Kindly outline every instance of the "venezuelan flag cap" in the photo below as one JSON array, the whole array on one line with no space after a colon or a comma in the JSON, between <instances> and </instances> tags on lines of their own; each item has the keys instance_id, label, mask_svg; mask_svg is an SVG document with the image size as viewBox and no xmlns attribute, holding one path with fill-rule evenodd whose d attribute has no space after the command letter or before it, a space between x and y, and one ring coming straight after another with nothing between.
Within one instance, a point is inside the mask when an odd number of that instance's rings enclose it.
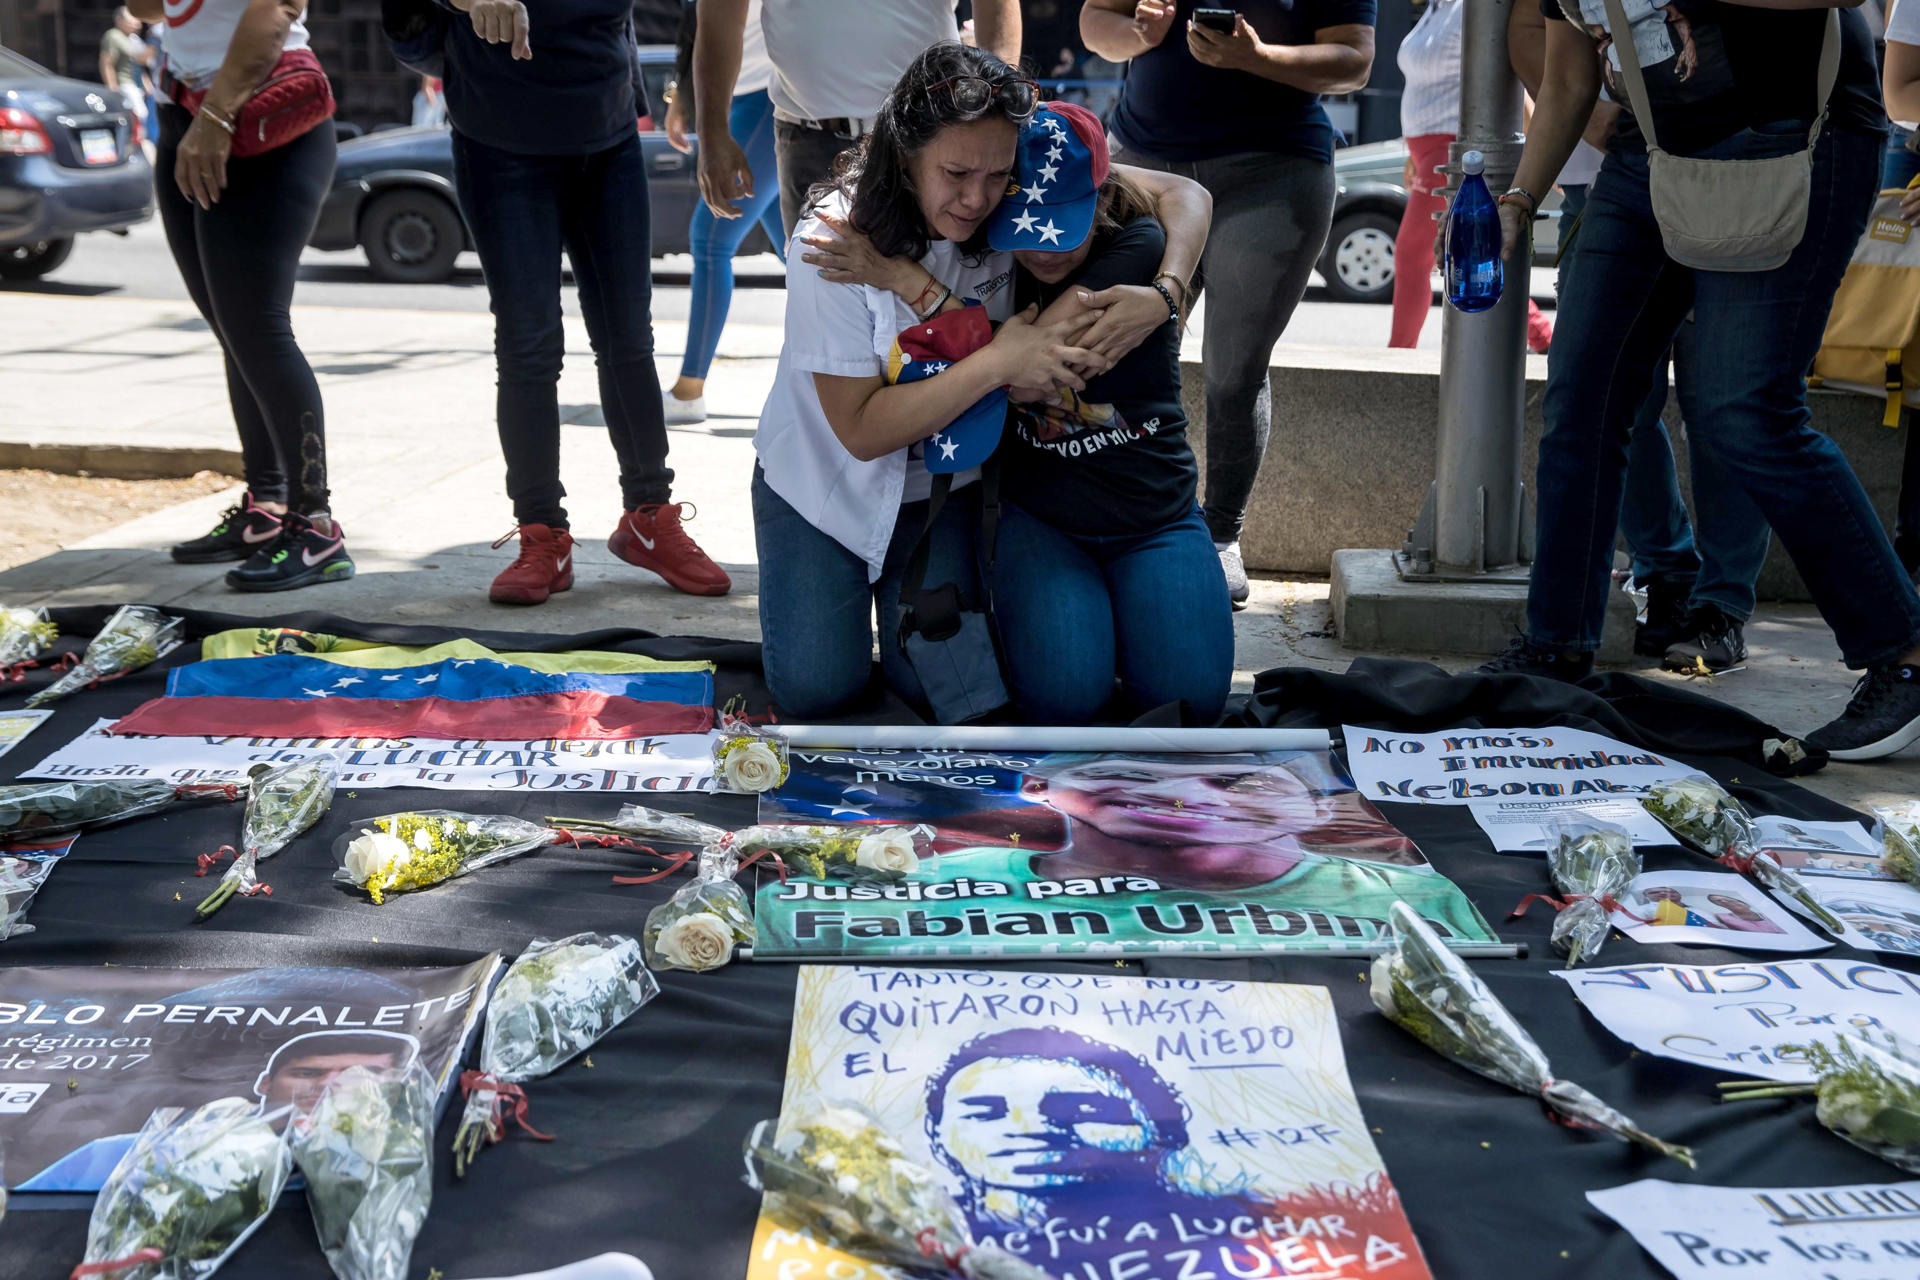
<instances>
[{"instance_id":1,"label":"venezuelan flag cap","mask_svg":"<svg viewBox=\"0 0 1920 1280\"><path fill-rule=\"evenodd\" d=\"M974 303L915 324L897 335L888 359L887 382L902 385L939 375L960 359L986 346L992 340L992 329L984 308ZM1008 408L1007 392L1002 387L987 394L924 442L924 462L930 473L959 473L977 468L997 449Z\"/></svg>"}]
</instances>

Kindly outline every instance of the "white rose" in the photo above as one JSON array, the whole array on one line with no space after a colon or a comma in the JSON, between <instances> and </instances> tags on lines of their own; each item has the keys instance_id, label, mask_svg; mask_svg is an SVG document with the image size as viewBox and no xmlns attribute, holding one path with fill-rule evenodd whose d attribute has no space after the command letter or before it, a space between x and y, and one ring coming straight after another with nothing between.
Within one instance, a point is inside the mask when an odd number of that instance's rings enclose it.
<instances>
[{"instance_id":1,"label":"white rose","mask_svg":"<svg viewBox=\"0 0 1920 1280\"><path fill-rule=\"evenodd\" d=\"M779 785L782 771L778 753L766 743L759 741L750 741L725 751L721 768L722 780L729 790L750 793L766 792Z\"/></svg>"},{"instance_id":2,"label":"white rose","mask_svg":"<svg viewBox=\"0 0 1920 1280\"><path fill-rule=\"evenodd\" d=\"M1389 1018L1397 1017L1397 1005L1392 992L1391 967L1391 955L1383 953L1374 959L1370 974L1370 996L1377 1009Z\"/></svg>"},{"instance_id":3,"label":"white rose","mask_svg":"<svg viewBox=\"0 0 1920 1280\"><path fill-rule=\"evenodd\" d=\"M405 842L386 832L368 832L349 843L345 856L345 869L355 885L363 885L385 869L404 865L411 860L412 852Z\"/></svg>"},{"instance_id":4,"label":"white rose","mask_svg":"<svg viewBox=\"0 0 1920 1280\"><path fill-rule=\"evenodd\" d=\"M696 972L703 972L723 966L730 960L734 937L732 929L715 915L702 912L681 917L662 930L655 941L655 950L659 959L670 966Z\"/></svg>"},{"instance_id":5,"label":"white rose","mask_svg":"<svg viewBox=\"0 0 1920 1280\"><path fill-rule=\"evenodd\" d=\"M883 872L913 873L920 864L910 832L895 828L872 833L861 838L856 850L855 863L860 866Z\"/></svg>"}]
</instances>

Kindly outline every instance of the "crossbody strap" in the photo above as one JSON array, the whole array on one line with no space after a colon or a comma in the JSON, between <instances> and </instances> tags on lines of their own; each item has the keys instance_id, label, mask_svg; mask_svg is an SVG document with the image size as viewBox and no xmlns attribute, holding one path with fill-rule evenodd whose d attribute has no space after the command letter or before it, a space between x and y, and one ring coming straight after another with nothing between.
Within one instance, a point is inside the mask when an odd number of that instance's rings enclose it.
<instances>
[{"instance_id":1,"label":"crossbody strap","mask_svg":"<svg viewBox=\"0 0 1920 1280\"><path fill-rule=\"evenodd\" d=\"M1658 148L1652 109L1632 30L1621 0L1605 0L1613 48L1617 53L1632 110L1650 151ZM1823 126L1832 92L1836 84L1841 52L1840 16L1837 9L1830 9L1816 79L1817 109L1809 137L1809 146L1814 145Z\"/></svg>"}]
</instances>

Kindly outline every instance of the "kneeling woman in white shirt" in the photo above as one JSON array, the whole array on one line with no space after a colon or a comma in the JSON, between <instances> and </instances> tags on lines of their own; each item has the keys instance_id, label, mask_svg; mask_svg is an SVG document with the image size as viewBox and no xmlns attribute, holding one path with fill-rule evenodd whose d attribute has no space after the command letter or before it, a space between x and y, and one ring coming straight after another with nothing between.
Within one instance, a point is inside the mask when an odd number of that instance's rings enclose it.
<instances>
[{"instance_id":1,"label":"kneeling woman in white shirt","mask_svg":"<svg viewBox=\"0 0 1920 1280\"><path fill-rule=\"evenodd\" d=\"M1037 87L988 52L956 44L931 46L905 71L860 147L841 156L833 181L814 191L814 206L797 227L789 254L785 339L773 389L761 416L752 493L757 539L764 669L775 704L791 720L843 712L869 689L876 613L886 685L917 710L926 710L920 683L898 646L901 576L923 529L931 486L920 445L1000 386L1084 386L1083 375L1107 368L1167 319L1163 295L1150 288L1117 288L1094 299L1105 310L1042 328L1011 314L1012 258L986 246L984 223L1008 190L1018 130L1037 107ZM896 334L942 309L978 303L999 326L993 341L933 378L890 386L884 374ZM981 604L976 541L979 507L974 473L961 474L931 533L927 584L954 583L972 608ZM1183 179L1132 170L1147 188L1169 233L1165 270L1185 280L1204 246L1209 207L1204 191ZM859 274L831 269L836 255L800 251L831 244L836 222L861 232L855 251L911 261L927 277L920 294L849 283Z\"/></svg>"}]
</instances>

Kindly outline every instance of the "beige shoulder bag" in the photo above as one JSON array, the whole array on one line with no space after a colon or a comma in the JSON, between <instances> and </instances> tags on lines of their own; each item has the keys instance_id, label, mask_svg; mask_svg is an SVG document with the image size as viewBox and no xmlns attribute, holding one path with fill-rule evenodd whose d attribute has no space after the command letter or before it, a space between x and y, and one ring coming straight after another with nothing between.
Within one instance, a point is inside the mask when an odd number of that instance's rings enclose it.
<instances>
[{"instance_id":1,"label":"beige shoulder bag","mask_svg":"<svg viewBox=\"0 0 1920 1280\"><path fill-rule=\"evenodd\" d=\"M1620 0L1604 0L1633 114L1647 145L1651 202L1667 254L1677 263L1698 269L1733 272L1772 270L1784 263L1804 237L1810 199L1814 148L1825 122L1828 102L1837 79L1841 43L1838 11L1831 9L1818 67L1817 94L1819 109L1804 150L1775 158L1751 160L1692 158L1672 154L1658 147L1652 110L1632 31Z\"/></svg>"}]
</instances>

